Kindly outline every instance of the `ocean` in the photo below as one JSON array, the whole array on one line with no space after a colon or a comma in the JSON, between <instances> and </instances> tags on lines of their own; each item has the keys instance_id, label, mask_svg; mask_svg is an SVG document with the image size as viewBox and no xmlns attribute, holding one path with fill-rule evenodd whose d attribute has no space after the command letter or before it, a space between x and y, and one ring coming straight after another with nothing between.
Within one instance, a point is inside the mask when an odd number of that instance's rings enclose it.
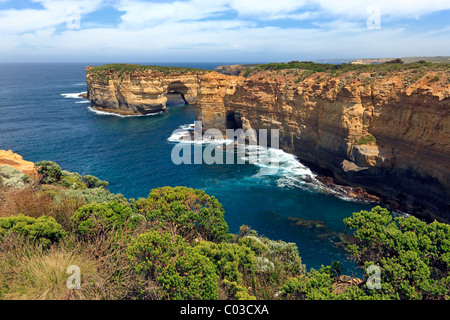
<instances>
[{"instance_id":1,"label":"ocean","mask_svg":"<svg viewBox=\"0 0 450 320\"><path fill-rule=\"evenodd\" d=\"M205 190L208 194L216 197L225 208L225 218L232 233L237 233L241 225L247 225L270 239L296 243L303 262L308 269L329 265L334 261L341 261L347 272L361 276L361 272L338 244L339 234L346 232L343 219L360 210L370 210L374 205L363 204L338 197L314 182L315 173L295 159L293 155L274 150L273 155L282 161L276 175L262 175L263 164L174 164L171 159L171 151L178 143L173 134L175 130L189 126L195 119L195 107L183 104L180 99L169 100L167 112L154 115L134 117L123 117L96 112L88 101L80 98L79 94L86 91L85 68L89 63L50 63L45 64L0 64L0 149L12 150L30 161L50 160L59 164L63 169L96 176L109 182L109 190L114 193L120 193L129 198L147 197L151 189L164 186L185 186ZM293 218L324 221L326 228L310 228L298 226ZM179 64L173 63L168 65L212 69L221 63L187 63Z\"/></svg>"}]
</instances>

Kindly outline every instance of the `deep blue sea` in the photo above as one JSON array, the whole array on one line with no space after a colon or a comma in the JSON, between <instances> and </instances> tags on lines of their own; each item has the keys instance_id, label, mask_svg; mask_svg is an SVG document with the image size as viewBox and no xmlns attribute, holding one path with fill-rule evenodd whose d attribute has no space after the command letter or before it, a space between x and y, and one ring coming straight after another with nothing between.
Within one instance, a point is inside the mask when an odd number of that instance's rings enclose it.
<instances>
[{"instance_id":1,"label":"deep blue sea","mask_svg":"<svg viewBox=\"0 0 450 320\"><path fill-rule=\"evenodd\" d=\"M168 103L168 111L158 115L135 117L121 117L93 112L90 103L77 96L86 90L84 66L91 64L0 64L0 149L10 149L31 161L52 160L66 170L93 175L110 182L109 191L133 198L146 197L151 189L163 186L186 186L205 190L208 194L213 195L223 204L226 213L225 217L231 232L237 233L240 226L246 224L271 239L297 243L303 262L308 269L328 265L337 260L342 262L347 270L359 273L344 251L335 246L336 238L332 233L346 231L342 220L355 212L373 206L341 199L311 183L312 172L288 154L282 153L283 162L277 175L261 175L262 167L254 164L176 165L171 161L171 150L177 142L170 141L174 130L195 121L195 107L185 105L176 100ZM328 231L313 230L297 226L289 217L326 221ZM173 66L187 66L211 69L221 64L178 64L172 63Z\"/></svg>"}]
</instances>

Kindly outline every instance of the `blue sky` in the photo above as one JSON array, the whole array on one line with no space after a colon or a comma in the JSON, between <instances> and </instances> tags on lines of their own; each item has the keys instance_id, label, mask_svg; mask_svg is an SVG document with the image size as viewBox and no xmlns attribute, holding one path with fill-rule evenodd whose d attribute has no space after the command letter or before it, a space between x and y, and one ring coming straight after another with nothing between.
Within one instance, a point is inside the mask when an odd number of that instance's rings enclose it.
<instances>
[{"instance_id":1,"label":"blue sky","mask_svg":"<svg viewBox=\"0 0 450 320\"><path fill-rule=\"evenodd\" d=\"M304 60L450 55L450 1L384 0L375 1L358 0L181 0L177 1L101 0L60 1L56 0L0 0L0 62L142 62L260 62Z\"/></svg>"}]
</instances>

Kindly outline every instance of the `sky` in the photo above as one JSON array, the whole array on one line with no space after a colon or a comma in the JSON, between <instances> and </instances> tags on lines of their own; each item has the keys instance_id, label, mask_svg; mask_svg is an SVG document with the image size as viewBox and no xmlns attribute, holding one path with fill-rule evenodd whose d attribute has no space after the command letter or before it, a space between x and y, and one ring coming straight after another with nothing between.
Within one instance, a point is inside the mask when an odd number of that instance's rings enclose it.
<instances>
[{"instance_id":1,"label":"sky","mask_svg":"<svg viewBox=\"0 0 450 320\"><path fill-rule=\"evenodd\" d=\"M78 1L38 0L0 0L0 62L139 62L146 61L169 62L275 62L297 60L343 59L422 56L450 56L450 0L338 0L188 0L168 1L120 0L82 0Z\"/></svg>"}]
</instances>

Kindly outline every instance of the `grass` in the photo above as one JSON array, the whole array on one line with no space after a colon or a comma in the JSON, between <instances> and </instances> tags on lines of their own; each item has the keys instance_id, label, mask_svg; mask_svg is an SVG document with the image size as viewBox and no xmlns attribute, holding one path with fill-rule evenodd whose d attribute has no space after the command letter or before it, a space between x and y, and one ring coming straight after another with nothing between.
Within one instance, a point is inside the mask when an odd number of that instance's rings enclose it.
<instances>
[{"instance_id":1,"label":"grass","mask_svg":"<svg viewBox=\"0 0 450 320\"><path fill-rule=\"evenodd\" d=\"M5 200L0 207L0 217L11 216L16 215L20 213L24 213L28 216L35 218L45 215L52 217L65 228L68 226L70 218L77 209L82 206L82 202L80 199L60 196L56 202L51 194L62 194L63 191L61 187L51 186L45 186L47 190L37 190L32 187L21 189L14 189L10 188L0 191L0 193Z\"/></svg>"},{"instance_id":2,"label":"grass","mask_svg":"<svg viewBox=\"0 0 450 320\"><path fill-rule=\"evenodd\" d=\"M0 238L0 300L105 300L124 299L135 294L138 282L128 265L124 244L110 241L107 237L98 237L90 242L81 241L71 234L63 241L54 244L49 248L45 248L14 232ZM81 289L71 289L67 288L67 282L72 273L67 273L67 268L74 265L80 267L81 283Z\"/></svg>"},{"instance_id":3,"label":"grass","mask_svg":"<svg viewBox=\"0 0 450 320\"><path fill-rule=\"evenodd\" d=\"M97 266L98 262L81 252L68 251L67 248L55 247L47 251L44 251L37 248L33 249L23 249L18 251L12 252L8 255L2 257L2 283L8 280L8 284L3 286L7 288L3 294L3 299L25 300L57 300L68 299L76 293L81 291L69 290L67 286L67 280L69 276L67 272L67 268L72 265L76 265L80 267L82 276L81 280L84 285L81 292L91 291L96 279L101 277L97 273ZM23 250L28 250L28 254L23 254Z\"/></svg>"},{"instance_id":4,"label":"grass","mask_svg":"<svg viewBox=\"0 0 450 320\"><path fill-rule=\"evenodd\" d=\"M376 143L376 139L373 135L369 134L367 134L365 135L360 137L354 141L354 144L359 145L364 145Z\"/></svg>"}]
</instances>

